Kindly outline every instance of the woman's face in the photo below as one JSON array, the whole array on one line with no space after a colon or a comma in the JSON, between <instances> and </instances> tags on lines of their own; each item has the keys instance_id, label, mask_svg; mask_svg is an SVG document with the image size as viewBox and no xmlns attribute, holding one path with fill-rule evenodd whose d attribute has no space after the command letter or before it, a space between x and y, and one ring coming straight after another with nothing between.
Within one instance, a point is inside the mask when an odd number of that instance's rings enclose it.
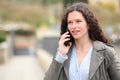
<instances>
[{"instance_id":1,"label":"woman's face","mask_svg":"<svg viewBox=\"0 0 120 80\"><path fill-rule=\"evenodd\" d=\"M71 12L68 14L68 20L67 18L68 22L68 28L71 34L75 40L86 37L88 37L88 28L87 23L84 17L81 12L75 11Z\"/></svg>"}]
</instances>

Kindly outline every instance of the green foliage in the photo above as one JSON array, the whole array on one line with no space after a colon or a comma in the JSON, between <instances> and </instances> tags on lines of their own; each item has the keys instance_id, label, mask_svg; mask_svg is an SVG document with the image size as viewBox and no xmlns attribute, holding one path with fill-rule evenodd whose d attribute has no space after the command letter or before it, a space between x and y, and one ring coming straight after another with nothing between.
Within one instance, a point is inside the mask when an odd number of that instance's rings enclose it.
<instances>
[{"instance_id":1,"label":"green foliage","mask_svg":"<svg viewBox=\"0 0 120 80\"><path fill-rule=\"evenodd\" d=\"M0 0L0 1L5 2L20 3L27 4L37 4L35 3L40 4L42 3L43 4L51 4L56 3L62 0Z\"/></svg>"},{"instance_id":2,"label":"green foliage","mask_svg":"<svg viewBox=\"0 0 120 80\"><path fill-rule=\"evenodd\" d=\"M74 2L79 2L77 1L82 2L88 3L88 0L63 0L64 5L65 7L69 4L73 3Z\"/></svg>"},{"instance_id":3,"label":"green foliage","mask_svg":"<svg viewBox=\"0 0 120 80\"><path fill-rule=\"evenodd\" d=\"M0 32L0 43L6 41L6 33L4 32Z\"/></svg>"},{"instance_id":4,"label":"green foliage","mask_svg":"<svg viewBox=\"0 0 120 80\"><path fill-rule=\"evenodd\" d=\"M42 0L40 1L44 4L51 4L56 3L62 1L60 0Z\"/></svg>"},{"instance_id":5,"label":"green foliage","mask_svg":"<svg viewBox=\"0 0 120 80\"><path fill-rule=\"evenodd\" d=\"M100 6L105 9L107 9L111 11L115 11L116 7L115 9L115 4L111 3L101 3Z\"/></svg>"},{"instance_id":6,"label":"green foliage","mask_svg":"<svg viewBox=\"0 0 120 80\"><path fill-rule=\"evenodd\" d=\"M17 4L19 5L15 4L10 4L12 3L5 4L7 3L4 4L0 3L0 19L4 22L9 21L13 21L17 22L15 21L21 22L25 22L37 27L42 23L40 22L46 21L47 17L48 18L47 14L43 8L41 6L37 5L31 5Z\"/></svg>"},{"instance_id":7,"label":"green foliage","mask_svg":"<svg viewBox=\"0 0 120 80\"><path fill-rule=\"evenodd\" d=\"M4 22L14 21L17 22L23 22L28 23L36 27L40 27L40 25L42 25L44 23L48 24L49 22L48 17L49 19L49 13L48 15L49 7L45 5L52 4L56 3L62 0L0 0L0 19Z\"/></svg>"},{"instance_id":8,"label":"green foliage","mask_svg":"<svg viewBox=\"0 0 120 80\"><path fill-rule=\"evenodd\" d=\"M99 20L100 20L101 24L107 24L111 25L120 23L120 12L116 12L115 8L116 10L116 8L114 4L112 3L99 3L101 4L96 4L91 6L93 9L95 13Z\"/></svg>"}]
</instances>

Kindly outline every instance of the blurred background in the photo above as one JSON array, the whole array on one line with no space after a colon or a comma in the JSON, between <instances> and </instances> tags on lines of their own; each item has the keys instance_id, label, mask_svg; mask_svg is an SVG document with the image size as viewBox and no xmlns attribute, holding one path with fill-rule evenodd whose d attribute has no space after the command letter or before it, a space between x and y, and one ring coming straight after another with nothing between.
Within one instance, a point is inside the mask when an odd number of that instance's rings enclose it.
<instances>
[{"instance_id":1,"label":"blurred background","mask_svg":"<svg viewBox=\"0 0 120 80\"><path fill-rule=\"evenodd\" d=\"M43 80L44 74L45 76L45 72L48 68L51 62L52 56L55 55L57 48L57 44L60 34L59 36L60 30L60 23L62 15L66 6L71 3L77 1L85 2L86 3L90 5L98 19L104 31L112 42L113 46L117 52L119 59L120 57L120 46L120 0L0 0L0 80L9 80L7 79L16 80Z\"/></svg>"}]
</instances>

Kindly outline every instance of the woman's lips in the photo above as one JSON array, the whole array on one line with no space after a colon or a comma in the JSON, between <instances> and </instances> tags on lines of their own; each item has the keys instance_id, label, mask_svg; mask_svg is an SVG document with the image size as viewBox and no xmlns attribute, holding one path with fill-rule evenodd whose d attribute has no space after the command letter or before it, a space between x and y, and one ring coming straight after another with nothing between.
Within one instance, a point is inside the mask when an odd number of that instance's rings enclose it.
<instances>
[{"instance_id":1,"label":"woman's lips","mask_svg":"<svg viewBox=\"0 0 120 80\"><path fill-rule=\"evenodd\" d=\"M71 34L75 35L79 33L81 31L77 30L75 30L71 32L73 33Z\"/></svg>"}]
</instances>

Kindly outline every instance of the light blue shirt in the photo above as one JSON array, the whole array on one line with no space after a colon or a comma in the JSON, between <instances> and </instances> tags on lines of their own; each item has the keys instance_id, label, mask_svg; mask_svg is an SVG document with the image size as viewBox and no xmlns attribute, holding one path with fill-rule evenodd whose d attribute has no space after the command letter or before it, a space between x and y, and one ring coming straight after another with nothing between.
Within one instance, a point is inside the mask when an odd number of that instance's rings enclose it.
<instances>
[{"instance_id":1,"label":"light blue shirt","mask_svg":"<svg viewBox=\"0 0 120 80\"><path fill-rule=\"evenodd\" d=\"M69 80L89 80L88 77L89 77L89 73L90 61L92 53L92 46L89 50L88 53L84 58L79 66L78 65L78 60L77 59L75 46L74 45L72 52L70 63L69 74Z\"/></svg>"},{"instance_id":2,"label":"light blue shirt","mask_svg":"<svg viewBox=\"0 0 120 80\"><path fill-rule=\"evenodd\" d=\"M88 77L89 77L89 73L90 61L92 53L92 51L93 47L91 47L88 53L84 58L81 63L79 67L78 64L76 53L75 46L74 46L72 50L71 60L70 61L69 76L69 80L89 80ZM55 58L55 60L61 63L65 63L63 62L68 59L68 56L67 55L65 56L60 55L60 53L58 51L57 54Z\"/></svg>"}]
</instances>

